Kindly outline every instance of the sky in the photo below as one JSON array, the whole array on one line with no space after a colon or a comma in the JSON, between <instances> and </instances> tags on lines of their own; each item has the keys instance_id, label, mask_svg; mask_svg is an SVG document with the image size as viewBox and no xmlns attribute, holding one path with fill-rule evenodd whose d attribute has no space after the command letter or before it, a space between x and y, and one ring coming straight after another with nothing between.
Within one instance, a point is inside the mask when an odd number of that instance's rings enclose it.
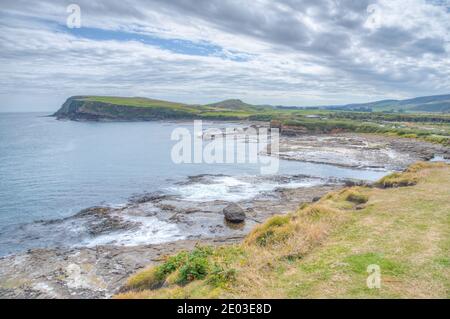
<instances>
[{"instance_id":1,"label":"sky","mask_svg":"<svg viewBox=\"0 0 450 319\"><path fill-rule=\"evenodd\" d=\"M54 111L71 95L87 95L141 96L195 104L208 103L231 98L239 98L249 103L305 106L356 103L384 99L395 99L450 93L450 0L177 0L120 0L98 1L94 0L48 1L1 0L0 13L0 111Z\"/></svg>"}]
</instances>

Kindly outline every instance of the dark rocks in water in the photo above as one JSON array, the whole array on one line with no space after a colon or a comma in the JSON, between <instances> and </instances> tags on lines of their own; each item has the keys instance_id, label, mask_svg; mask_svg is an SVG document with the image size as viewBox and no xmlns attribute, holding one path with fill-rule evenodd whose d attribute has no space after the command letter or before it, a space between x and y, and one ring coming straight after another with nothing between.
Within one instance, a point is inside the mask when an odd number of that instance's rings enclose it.
<instances>
[{"instance_id":1,"label":"dark rocks in water","mask_svg":"<svg viewBox=\"0 0 450 319\"><path fill-rule=\"evenodd\" d=\"M367 182L360 180L359 180L348 179L344 181L344 185L347 187L362 186L367 186L368 184Z\"/></svg>"},{"instance_id":2,"label":"dark rocks in water","mask_svg":"<svg viewBox=\"0 0 450 319\"><path fill-rule=\"evenodd\" d=\"M244 221L246 217L245 212L240 206L235 203L231 203L224 208L223 211L225 218L228 222L235 223L240 223Z\"/></svg>"},{"instance_id":3,"label":"dark rocks in water","mask_svg":"<svg viewBox=\"0 0 450 319\"><path fill-rule=\"evenodd\" d=\"M82 210L78 212L78 213L74 215L75 218L79 217L83 217L92 216L101 217L106 216L104 215L108 213L112 210L108 207L98 206L93 206L95 207L90 207Z\"/></svg>"},{"instance_id":4,"label":"dark rocks in water","mask_svg":"<svg viewBox=\"0 0 450 319\"><path fill-rule=\"evenodd\" d=\"M121 231L128 230L139 227L139 224L137 223L126 221L117 216L108 216L99 220L95 220L87 221L85 224L90 235L94 236L98 236L105 233Z\"/></svg>"},{"instance_id":5,"label":"dark rocks in water","mask_svg":"<svg viewBox=\"0 0 450 319\"><path fill-rule=\"evenodd\" d=\"M133 195L129 200L130 203L133 204L140 204L144 203L151 202L159 201L168 197L168 195L166 195L160 192L154 192L152 193L148 193L141 195Z\"/></svg>"},{"instance_id":6,"label":"dark rocks in water","mask_svg":"<svg viewBox=\"0 0 450 319\"><path fill-rule=\"evenodd\" d=\"M194 175L188 176L186 181L182 181L175 183L178 185L188 185L196 183L211 184L215 183L214 178L219 177L226 177L230 175L220 174L200 174L198 175Z\"/></svg>"},{"instance_id":7,"label":"dark rocks in water","mask_svg":"<svg viewBox=\"0 0 450 319\"><path fill-rule=\"evenodd\" d=\"M81 219L86 230L91 236L97 236L106 233L123 230L128 230L139 226L138 223L127 221L121 218L117 213L118 211L109 207L95 206L82 210L73 216L60 221L77 219Z\"/></svg>"}]
</instances>

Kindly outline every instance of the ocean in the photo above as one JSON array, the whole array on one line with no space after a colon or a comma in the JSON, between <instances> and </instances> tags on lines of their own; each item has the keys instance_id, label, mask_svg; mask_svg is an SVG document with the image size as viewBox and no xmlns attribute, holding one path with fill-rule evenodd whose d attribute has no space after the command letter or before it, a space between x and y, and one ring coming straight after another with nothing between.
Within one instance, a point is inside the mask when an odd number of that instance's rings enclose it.
<instances>
[{"instance_id":1,"label":"ocean","mask_svg":"<svg viewBox=\"0 0 450 319\"><path fill-rule=\"evenodd\" d=\"M193 122L87 122L59 121L42 113L0 113L0 256L33 248L95 243L95 239L86 242L76 224L68 224L52 227L48 221L63 219L75 214L82 209L97 205L117 206L126 203L131 196L157 191L175 193L190 200L205 201L216 199L234 201L256 196L260 191L269 191L279 185L272 182L255 184L248 181L248 177L260 174L259 164L175 164L171 158L171 151L176 141L171 140L171 134L175 128L183 127L192 130ZM325 178L354 178L366 180L376 180L387 173L382 171L349 169L328 165L291 161L280 161L279 175L307 175ZM146 227L160 229L159 235L149 231L138 243L156 243L172 240L173 225L162 225L158 220L149 220ZM184 185L179 183L189 177L203 174L214 174L214 183L194 185ZM206 123L204 128L231 126L240 124ZM306 180L302 186L309 185Z\"/></svg>"}]
</instances>

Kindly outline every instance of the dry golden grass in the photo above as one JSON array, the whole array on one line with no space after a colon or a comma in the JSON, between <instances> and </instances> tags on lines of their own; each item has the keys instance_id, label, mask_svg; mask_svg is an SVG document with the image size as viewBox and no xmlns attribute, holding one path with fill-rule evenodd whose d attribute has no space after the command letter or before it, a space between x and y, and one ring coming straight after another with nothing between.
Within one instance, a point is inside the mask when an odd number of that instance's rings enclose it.
<instances>
[{"instance_id":1,"label":"dry golden grass","mask_svg":"<svg viewBox=\"0 0 450 319\"><path fill-rule=\"evenodd\" d=\"M274 216L253 230L241 245L220 248L220 253L211 254L210 261L236 273L235 277L228 279L226 285L211 285L209 273L204 280L195 280L183 286L168 280L162 289L139 291L142 286L131 280L133 290L116 297L121 298L313 298L356 297L360 298L399 297L425 298L430 297L450 297L450 260L448 254L450 247L450 165L439 163L419 163L412 166L398 177L417 178L415 186L389 189L354 187L330 193L315 203L306 205L287 215ZM367 266L374 263L380 265L382 273L382 288L373 290L366 287ZM236 254L236 250L243 252Z\"/></svg>"},{"instance_id":2,"label":"dry golden grass","mask_svg":"<svg viewBox=\"0 0 450 319\"><path fill-rule=\"evenodd\" d=\"M439 168L440 167L445 167L446 163L419 162L412 165L402 173L396 172L386 176L380 179L376 184L378 186L384 188L390 188L410 186L416 185L419 180L426 174L426 170L431 167Z\"/></svg>"},{"instance_id":3,"label":"dry golden grass","mask_svg":"<svg viewBox=\"0 0 450 319\"><path fill-rule=\"evenodd\" d=\"M129 277L124 287L125 290L138 290L136 291L147 289L151 289L158 288L161 284L160 280L158 280L155 267L151 267L144 269Z\"/></svg>"},{"instance_id":4,"label":"dry golden grass","mask_svg":"<svg viewBox=\"0 0 450 319\"><path fill-rule=\"evenodd\" d=\"M368 197L368 196L357 191L351 189L346 191L345 200L354 203L359 204L363 204L367 202L369 198Z\"/></svg>"}]
</instances>

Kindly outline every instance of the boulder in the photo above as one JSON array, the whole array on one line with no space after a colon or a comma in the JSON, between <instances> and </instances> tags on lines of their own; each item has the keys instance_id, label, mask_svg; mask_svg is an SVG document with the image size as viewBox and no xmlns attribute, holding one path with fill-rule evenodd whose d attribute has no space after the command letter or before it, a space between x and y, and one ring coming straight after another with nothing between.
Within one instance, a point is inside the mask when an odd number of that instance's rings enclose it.
<instances>
[{"instance_id":1,"label":"boulder","mask_svg":"<svg viewBox=\"0 0 450 319\"><path fill-rule=\"evenodd\" d=\"M235 223L240 223L244 221L246 217L245 212L240 206L234 203L231 203L224 208L223 211L225 218L228 222Z\"/></svg>"}]
</instances>

